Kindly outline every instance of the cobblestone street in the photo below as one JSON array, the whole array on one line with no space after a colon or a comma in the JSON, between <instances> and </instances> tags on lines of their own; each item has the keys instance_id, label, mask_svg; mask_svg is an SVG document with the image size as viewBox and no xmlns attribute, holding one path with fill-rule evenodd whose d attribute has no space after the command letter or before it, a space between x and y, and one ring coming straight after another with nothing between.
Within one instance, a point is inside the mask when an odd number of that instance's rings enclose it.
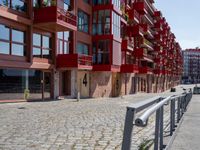
<instances>
[{"instance_id":1,"label":"cobblestone street","mask_svg":"<svg viewBox=\"0 0 200 150\"><path fill-rule=\"evenodd\" d=\"M118 98L90 99L81 100L77 103L76 100L66 100L46 102L19 103L9 104L0 104L0 150L68 150L73 149L80 150L78 149L91 150L89 149L101 150L105 149L107 150L120 149L122 140L126 107L131 103L155 96L156 94L139 94L122 98ZM159 95L166 95L173 94L168 91ZM179 86L179 92L181 91Z\"/></svg>"}]
</instances>

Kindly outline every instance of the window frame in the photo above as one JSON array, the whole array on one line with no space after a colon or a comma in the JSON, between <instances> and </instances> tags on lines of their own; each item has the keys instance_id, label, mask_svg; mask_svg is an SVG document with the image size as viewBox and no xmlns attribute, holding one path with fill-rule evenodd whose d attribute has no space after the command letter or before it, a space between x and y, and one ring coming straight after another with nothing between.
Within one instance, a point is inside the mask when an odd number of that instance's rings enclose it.
<instances>
[{"instance_id":1,"label":"window frame","mask_svg":"<svg viewBox=\"0 0 200 150\"><path fill-rule=\"evenodd\" d=\"M9 40L4 39L0 39L0 42L9 43L9 54L0 53L0 55L7 55L14 56L25 57L27 55L26 51L26 47L27 45L25 41L27 40L25 40L26 38L26 31L15 28L12 27L5 24L0 23L0 25L2 25L8 27L9 31ZM15 41L14 42L12 37L13 35L13 30L14 30L18 31L23 32L24 36L24 41L23 43ZM18 45L23 46L23 55L13 55L12 53L12 49L14 44Z\"/></svg>"},{"instance_id":2,"label":"window frame","mask_svg":"<svg viewBox=\"0 0 200 150\"><path fill-rule=\"evenodd\" d=\"M34 45L34 41L33 42L32 48L33 46L32 50L32 54L34 58L48 59L51 60L53 59L52 54L53 54L52 51L52 36L50 35L45 34L38 32L33 32L32 36L34 36L34 34L40 35L40 46L36 45ZM43 37L48 37L49 39L49 48L43 47ZM39 49L40 49L40 57L38 57L34 56L33 51L34 48ZM48 50L49 52L49 56L51 57L48 58L44 57L43 52L43 50ZM34 38L32 39L34 40Z\"/></svg>"}]
</instances>

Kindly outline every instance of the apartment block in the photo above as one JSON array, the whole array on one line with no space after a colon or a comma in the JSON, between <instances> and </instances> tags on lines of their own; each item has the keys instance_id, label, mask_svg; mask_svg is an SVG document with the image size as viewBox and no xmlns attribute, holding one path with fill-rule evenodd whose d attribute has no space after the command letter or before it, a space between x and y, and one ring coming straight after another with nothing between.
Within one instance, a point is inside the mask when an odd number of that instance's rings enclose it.
<instances>
[{"instance_id":1,"label":"apartment block","mask_svg":"<svg viewBox=\"0 0 200 150\"><path fill-rule=\"evenodd\" d=\"M0 100L25 99L35 100L38 99L73 98L106 97L116 97L121 95L132 94L139 92L161 92L179 84L182 72L183 64L181 52L181 48L170 29L169 25L161 12L154 7L154 0L49 0L0 0Z\"/></svg>"},{"instance_id":2,"label":"apartment block","mask_svg":"<svg viewBox=\"0 0 200 150\"><path fill-rule=\"evenodd\" d=\"M183 83L191 83L195 84L200 83L200 49L198 48L194 49L187 49L182 52L183 54L184 66L183 77L182 79Z\"/></svg>"}]
</instances>

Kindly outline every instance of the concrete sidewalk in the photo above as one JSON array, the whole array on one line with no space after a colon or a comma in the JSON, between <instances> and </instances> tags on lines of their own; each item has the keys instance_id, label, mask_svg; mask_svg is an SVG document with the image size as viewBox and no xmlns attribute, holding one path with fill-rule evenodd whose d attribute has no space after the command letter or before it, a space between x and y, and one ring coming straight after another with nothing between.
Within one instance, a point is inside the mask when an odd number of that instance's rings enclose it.
<instances>
[{"instance_id":1,"label":"concrete sidewalk","mask_svg":"<svg viewBox=\"0 0 200 150\"><path fill-rule=\"evenodd\" d=\"M200 110L200 95L193 95L193 97L190 103L187 111L184 116L183 121L178 131L174 141L171 147L171 150L199 150L200 148Z\"/></svg>"}]
</instances>

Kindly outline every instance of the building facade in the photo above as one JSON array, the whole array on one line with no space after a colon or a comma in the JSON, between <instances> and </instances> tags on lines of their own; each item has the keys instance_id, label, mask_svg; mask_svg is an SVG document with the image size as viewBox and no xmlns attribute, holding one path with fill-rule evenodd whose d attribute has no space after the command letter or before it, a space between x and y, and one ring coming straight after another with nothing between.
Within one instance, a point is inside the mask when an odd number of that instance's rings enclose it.
<instances>
[{"instance_id":1,"label":"building facade","mask_svg":"<svg viewBox=\"0 0 200 150\"><path fill-rule=\"evenodd\" d=\"M75 98L79 95L81 98L96 97L112 97L140 92L160 92L179 84L182 71L182 62L181 49L161 12L156 9L153 4L155 0L49 0L0 0L0 99L6 100L11 99L47 99L61 97L71 97Z\"/></svg>"},{"instance_id":2,"label":"building facade","mask_svg":"<svg viewBox=\"0 0 200 150\"><path fill-rule=\"evenodd\" d=\"M187 49L182 52L183 54L184 66L183 77L182 79L183 83L191 83L195 84L200 83L200 49L198 48L194 49Z\"/></svg>"}]
</instances>

